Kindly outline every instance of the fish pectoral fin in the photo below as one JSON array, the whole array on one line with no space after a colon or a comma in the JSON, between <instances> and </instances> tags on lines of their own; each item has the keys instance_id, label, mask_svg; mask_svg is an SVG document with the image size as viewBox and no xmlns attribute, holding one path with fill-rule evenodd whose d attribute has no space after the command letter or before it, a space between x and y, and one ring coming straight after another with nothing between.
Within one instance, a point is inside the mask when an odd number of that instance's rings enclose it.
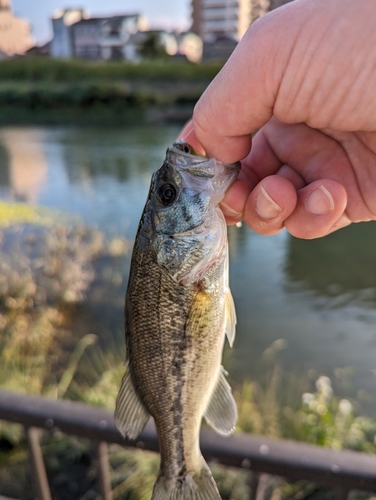
<instances>
[{"instance_id":1,"label":"fish pectoral fin","mask_svg":"<svg viewBox=\"0 0 376 500\"><path fill-rule=\"evenodd\" d=\"M129 363L126 361L126 371L123 377L120 390L116 400L115 419L116 426L122 435L131 439L136 439L144 428L149 419L150 415L143 404L136 391L130 374Z\"/></svg>"},{"instance_id":2,"label":"fish pectoral fin","mask_svg":"<svg viewBox=\"0 0 376 500\"><path fill-rule=\"evenodd\" d=\"M234 431L237 419L237 407L231 391L231 388L225 377L225 371L222 366L221 369L218 380L212 395L208 406L204 414L204 416L208 424L217 432L222 435L229 435Z\"/></svg>"},{"instance_id":3,"label":"fish pectoral fin","mask_svg":"<svg viewBox=\"0 0 376 500\"><path fill-rule=\"evenodd\" d=\"M226 335L231 348L232 347L235 339L236 329L236 321L237 323L234 301L230 289L228 289L225 298L225 329Z\"/></svg>"}]
</instances>

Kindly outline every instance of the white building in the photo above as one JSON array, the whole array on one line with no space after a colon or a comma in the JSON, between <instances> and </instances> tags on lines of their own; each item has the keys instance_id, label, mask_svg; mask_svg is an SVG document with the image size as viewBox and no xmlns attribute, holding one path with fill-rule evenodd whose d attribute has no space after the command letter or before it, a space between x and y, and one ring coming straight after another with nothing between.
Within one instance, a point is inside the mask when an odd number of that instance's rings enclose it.
<instances>
[{"instance_id":1,"label":"white building","mask_svg":"<svg viewBox=\"0 0 376 500\"><path fill-rule=\"evenodd\" d=\"M114 59L126 59L126 52L125 47L126 45L134 34L140 31L142 32L147 29L147 24L145 19L138 14L129 14L131 15L117 16L106 19L100 27L100 45L101 49L100 58L105 60Z\"/></svg>"},{"instance_id":2,"label":"white building","mask_svg":"<svg viewBox=\"0 0 376 500\"><path fill-rule=\"evenodd\" d=\"M55 12L52 17L53 37L51 44L50 53L52 57L67 59L73 57L74 53L73 43L71 30L71 26L87 16L83 9L66 9L64 10Z\"/></svg>"},{"instance_id":3,"label":"white building","mask_svg":"<svg viewBox=\"0 0 376 500\"><path fill-rule=\"evenodd\" d=\"M53 32L53 38L51 44L51 56L58 58L67 58L78 57L88 59L99 59L103 60L114 59L123 59L125 55L125 46L129 40L136 32L146 29L147 25L145 19L138 14L133 14L108 17L91 17L81 9L68 9L54 13L52 18Z\"/></svg>"},{"instance_id":4,"label":"white building","mask_svg":"<svg viewBox=\"0 0 376 500\"><path fill-rule=\"evenodd\" d=\"M5 57L7 57L19 54L23 54L35 44L31 36L30 24L25 20L15 17L12 12L11 4L11 0L0 0L0 52Z\"/></svg>"}]
</instances>

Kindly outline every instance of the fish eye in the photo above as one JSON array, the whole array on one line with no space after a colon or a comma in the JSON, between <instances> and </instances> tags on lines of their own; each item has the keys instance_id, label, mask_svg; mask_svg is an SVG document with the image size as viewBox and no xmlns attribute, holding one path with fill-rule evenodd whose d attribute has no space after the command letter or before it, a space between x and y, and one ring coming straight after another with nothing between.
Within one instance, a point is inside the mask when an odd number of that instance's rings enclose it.
<instances>
[{"instance_id":1,"label":"fish eye","mask_svg":"<svg viewBox=\"0 0 376 500\"><path fill-rule=\"evenodd\" d=\"M166 207L172 205L175 200L177 195L177 191L176 187L171 184L166 183L166 184L161 185L158 189L156 194L159 199L160 203Z\"/></svg>"}]
</instances>

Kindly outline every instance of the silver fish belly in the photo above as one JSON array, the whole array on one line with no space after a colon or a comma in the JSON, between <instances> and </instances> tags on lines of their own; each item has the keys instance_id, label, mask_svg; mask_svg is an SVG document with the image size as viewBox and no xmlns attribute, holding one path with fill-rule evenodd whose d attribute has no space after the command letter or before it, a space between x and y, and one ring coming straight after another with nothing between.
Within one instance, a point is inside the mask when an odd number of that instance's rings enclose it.
<instances>
[{"instance_id":1,"label":"silver fish belly","mask_svg":"<svg viewBox=\"0 0 376 500\"><path fill-rule=\"evenodd\" d=\"M160 470L153 492L152 500L182 500L221 499L217 488L199 448L199 433L202 417L220 434L227 435L233 431L237 417L236 406L221 365L221 359L225 333L232 345L235 334L236 315L228 283L228 246L225 220L218 206L226 190L235 179L240 165L226 165L201 155L183 141L179 141L168 149L164 163L153 176L149 193L134 245L125 309L126 345L127 349L126 370L116 403L115 418L120 433L135 440L152 415L157 428L161 458Z\"/></svg>"}]
</instances>

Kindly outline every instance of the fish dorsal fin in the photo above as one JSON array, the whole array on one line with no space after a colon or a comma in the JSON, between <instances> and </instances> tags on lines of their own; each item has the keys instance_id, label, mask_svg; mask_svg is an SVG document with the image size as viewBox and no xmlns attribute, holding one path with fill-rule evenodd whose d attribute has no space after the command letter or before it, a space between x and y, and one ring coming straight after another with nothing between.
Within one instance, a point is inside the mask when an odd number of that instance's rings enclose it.
<instances>
[{"instance_id":1,"label":"fish dorsal fin","mask_svg":"<svg viewBox=\"0 0 376 500\"><path fill-rule=\"evenodd\" d=\"M129 362L126 362L126 371L123 377L120 390L116 400L115 419L117 427L122 435L131 439L136 439L144 428L150 416L140 399L134 387L129 368Z\"/></svg>"},{"instance_id":2,"label":"fish dorsal fin","mask_svg":"<svg viewBox=\"0 0 376 500\"><path fill-rule=\"evenodd\" d=\"M221 367L218 380L208 406L204 414L204 416L209 425L217 432L222 435L229 435L234 431L237 419L237 407L231 391L231 388L225 377L225 370Z\"/></svg>"},{"instance_id":3,"label":"fish dorsal fin","mask_svg":"<svg viewBox=\"0 0 376 500\"><path fill-rule=\"evenodd\" d=\"M235 339L236 329L236 321L237 323L234 301L230 289L228 289L225 298L225 331L231 348L232 347Z\"/></svg>"}]
</instances>

